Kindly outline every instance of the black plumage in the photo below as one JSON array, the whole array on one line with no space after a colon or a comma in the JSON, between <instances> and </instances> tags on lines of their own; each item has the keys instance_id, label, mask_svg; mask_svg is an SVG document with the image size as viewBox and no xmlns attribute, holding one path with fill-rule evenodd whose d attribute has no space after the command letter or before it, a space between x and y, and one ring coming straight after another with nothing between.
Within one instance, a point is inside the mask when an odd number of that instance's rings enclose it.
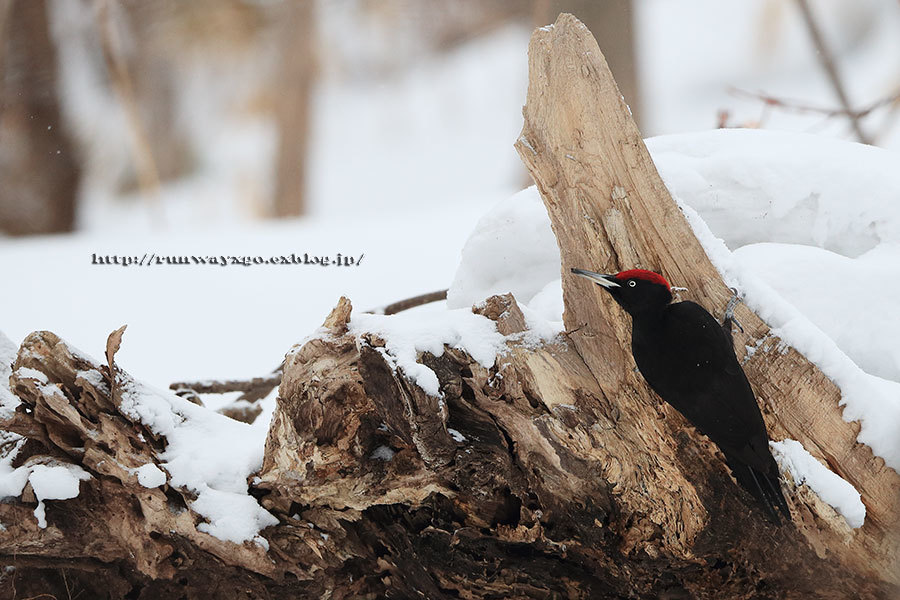
<instances>
[{"instance_id":1,"label":"black plumage","mask_svg":"<svg viewBox=\"0 0 900 600\"><path fill-rule=\"evenodd\" d=\"M729 320L721 325L701 305L688 301L673 303L669 285L663 277L653 272L636 269L613 275L606 275L573 268L573 273L586 277L604 288L632 317L632 352L639 370L652 389L720 448L737 481L754 496L774 521L779 521L778 511L790 520L790 514L779 485L779 471L770 451L764 422L750 385L734 353Z\"/></svg>"}]
</instances>

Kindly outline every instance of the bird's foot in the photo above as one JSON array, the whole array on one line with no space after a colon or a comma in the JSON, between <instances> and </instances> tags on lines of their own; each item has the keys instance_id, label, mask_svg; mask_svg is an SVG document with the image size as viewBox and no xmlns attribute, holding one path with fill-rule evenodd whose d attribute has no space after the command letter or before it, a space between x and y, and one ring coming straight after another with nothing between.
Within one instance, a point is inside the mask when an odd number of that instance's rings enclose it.
<instances>
[{"instance_id":1,"label":"bird's foot","mask_svg":"<svg viewBox=\"0 0 900 600\"><path fill-rule=\"evenodd\" d=\"M737 304L742 300L739 292L736 288L731 288L733 295L726 306L725 312L723 318L723 326L728 326L733 322L741 332L744 333L743 327L734 315L734 310Z\"/></svg>"}]
</instances>

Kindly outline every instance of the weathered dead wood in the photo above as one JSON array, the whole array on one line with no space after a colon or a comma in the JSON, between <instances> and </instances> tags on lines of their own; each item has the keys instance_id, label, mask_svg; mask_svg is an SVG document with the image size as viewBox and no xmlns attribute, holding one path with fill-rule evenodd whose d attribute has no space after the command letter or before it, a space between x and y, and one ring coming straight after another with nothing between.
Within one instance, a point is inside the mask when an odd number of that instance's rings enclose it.
<instances>
[{"instance_id":1,"label":"weathered dead wood","mask_svg":"<svg viewBox=\"0 0 900 600\"><path fill-rule=\"evenodd\" d=\"M129 390L130 378L114 366L115 387L106 366L95 364L49 333L35 333L24 342L10 382L27 407L1 426L30 438L19 460L72 462L92 473L77 499L47 503L48 529L40 530L32 517L33 497L0 505L0 519L8 528L0 533L0 564L16 565L21 589L62 589L61 567L81 590L115 597L224 598L286 594L297 597L557 598L685 597L728 598L886 597L890 589L817 555L798 531L776 532L753 514L752 502L712 460L713 448L683 432L660 444L661 452L675 452L672 465L642 452L664 417L655 411L640 422L619 408L626 398L608 398L571 342L565 339L535 349L520 336L525 320L511 296L492 297L480 309L509 339L509 351L488 370L462 352L447 348L441 356L422 355L420 360L439 376L442 398L429 396L386 361L382 339L349 333L350 303L342 299L316 337L289 353L261 472L249 488L281 522L263 531L270 550L223 542L198 531L188 492L174 487L151 489L140 487L130 469L157 460L167 442L122 413L114 389ZM688 551L676 551L694 502L706 510L708 526L698 533ZM673 504L681 511L672 525L656 522L673 513ZM658 472L676 468L666 490ZM8 580L0 579L0 598L9 591ZM820 590L821 579L834 587Z\"/></svg>"},{"instance_id":2,"label":"weathered dead wood","mask_svg":"<svg viewBox=\"0 0 900 600\"><path fill-rule=\"evenodd\" d=\"M170 388L177 394L184 391L191 391L198 394L221 394L233 392L253 392L265 387L269 391L278 385L281 379L280 373L262 377L257 377L246 380L207 381L187 382L178 382L170 384Z\"/></svg>"},{"instance_id":3,"label":"weathered dead wood","mask_svg":"<svg viewBox=\"0 0 900 600\"><path fill-rule=\"evenodd\" d=\"M284 366L283 361L270 375L244 380L179 382L172 383L169 387L176 394L198 405L204 405L200 394L221 394L233 392L243 392L240 396L226 406L218 409L221 414L243 422L252 423L262 411L259 401L265 398L281 383ZM371 311L377 314L392 315L427 304L445 300L448 291L444 289L411 297L391 303L379 309Z\"/></svg>"},{"instance_id":4,"label":"weathered dead wood","mask_svg":"<svg viewBox=\"0 0 900 600\"><path fill-rule=\"evenodd\" d=\"M219 540L196 529L203 519L186 507L194 497L191 490L171 487L147 488L139 484L135 469L147 464L157 464L167 442L119 407L133 380L114 365L113 357L121 340L121 329L111 335L107 350L108 365L100 365L74 350L50 332L32 333L23 343L10 380L11 390L24 402L11 418L0 424L3 430L15 432L30 440L16 458L17 464L53 462L76 463L93 476L82 484L79 499L58 503L65 506L64 518L54 518L56 501L48 501L48 527L40 530L30 510L16 504L0 504L0 519L6 526L0 530L0 554L7 556L6 563L15 566L19 557L43 558L60 568L80 559L110 569L124 568L133 574L125 579L142 585L151 580L171 580L194 564L214 565L219 560L246 572L272 575L274 566L262 548L253 544L240 545Z\"/></svg>"},{"instance_id":5,"label":"weathered dead wood","mask_svg":"<svg viewBox=\"0 0 900 600\"><path fill-rule=\"evenodd\" d=\"M353 576L361 591L403 597L422 592L431 597L549 597L840 598L850 595L885 599L892 589L888 584L848 570L836 558L819 556L799 530L769 526L726 472L710 443L676 426L658 402L642 412L632 407L646 401L638 388L609 397L571 342L564 339L538 348L520 341L525 321L512 296L491 297L478 311L497 322L498 331L509 337L508 352L489 370L449 347L439 358L425 354L420 359L439 376L442 398L430 397L385 362L383 342L372 336L354 337L346 333L350 304L342 301L331 314L331 329L289 354L258 487L270 491L262 503L277 514L291 513L327 535L328 556L353 547ZM827 519L836 518L809 493L804 498ZM348 577L351 562L346 557L338 572Z\"/></svg>"},{"instance_id":6,"label":"weathered dead wood","mask_svg":"<svg viewBox=\"0 0 900 600\"><path fill-rule=\"evenodd\" d=\"M691 298L710 308L723 307L730 295L659 176L591 34L572 15L562 15L554 26L536 31L529 48L529 86L523 130L516 147L535 180L548 209L561 252L567 329L578 329L570 337L606 395L633 419L646 422L657 404L642 381L634 373L629 348L628 320L612 300L567 274L571 266L610 271L638 267L659 271L676 284L688 286ZM744 365L762 403L771 438L794 438L855 486L867 507L866 524L859 530L849 532L843 522L795 500L796 519L812 547L847 564L847 568L878 580L899 583L897 523L900 519L900 477L867 447L856 442L858 427L841 419L840 390L798 352L783 345L753 313L741 306L737 313L747 332L735 343L740 352L760 342L760 349ZM672 550L689 552L693 537L704 528L703 512L688 492L683 499L692 509ZM650 439L672 439L683 427L673 409L663 408L667 416ZM669 461L671 454L655 442L639 448L661 461ZM671 514L659 525L672 529Z\"/></svg>"}]
</instances>

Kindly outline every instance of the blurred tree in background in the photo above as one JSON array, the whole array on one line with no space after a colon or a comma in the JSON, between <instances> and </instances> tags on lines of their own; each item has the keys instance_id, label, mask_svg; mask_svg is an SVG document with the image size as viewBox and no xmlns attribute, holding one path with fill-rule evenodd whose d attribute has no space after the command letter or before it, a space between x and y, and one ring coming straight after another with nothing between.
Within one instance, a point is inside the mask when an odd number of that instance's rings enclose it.
<instances>
[{"instance_id":1,"label":"blurred tree in background","mask_svg":"<svg viewBox=\"0 0 900 600\"><path fill-rule=\"evenodd\" d=\"M472 187L449 190L449 196L499 182L512 187L525 181L524 170L491 166L495 179L476 178L472 163L448 161L482 140L498 140L501 130L482 131L502 111L515 115L515 76L501 82L483 75L480 39L497 39L522 56L528 28L552 23L560 12L573 12L595 34L622 93L646 135L733 124L821 132L826 125L839 137L841 121L871 131L872 142L885 144L900 111L895 78L881 82L878 68L892 71L889 47L877 61L874 47L889 46L879 28L898 7L894 0L742 1L727 9L699 0L674 5L657 0L0 0L0 234L63 232L79 227L126 228L143 223L164 226L190 218L201 223L303 215L322 205L323 189L334 190L326 202L364 202L369 189L336 185L335 177L367 181L384 172L384 180L371 184L383 189L403 175L401 155L419 158L418 169L438 163L399 193L420 198L444 171L448 180L471 177ZM406 96L385 111L386 89ZM481 92L504 98L481 111ZM839 104L829 93L844 86L847 96ZM843 79L823 85L825 70ZM500 146L483 146L484 155L498 155ZM460 144L441 155L433 148L454 143ZM450 138L464 121L469 127L465 134ZM805 28L797 6L808 7ZM818 48L811 43L806 29L817 34ZM355 113L334 124L341 110ZM447 77L420 78L423 70Z\"/></svg>"},{"instance_id":2,"label":"blurred tree in background","mask_svg":"<svg viewBox=\"0 0 900 600\"><path fill-rule=\"evenodd\" d=\"M0 62L2 69L0 80L0 230L13 235L70 231L75 220L75 201L80 175L80 166L61 121L57 77L57 53L48 29L46 0L0 0Z\"/></svg>"},{"instance_id":3,"label":"blurred tree in background","mask_svg":"<svg viewBox=\"0 0 900 600\"><path fill-rule=\"evenodd\" d=\"M230 146L217 140L222 131L238 129L271 131L271 142L259 143L267 135L247 133L247 157L231 156L229 169L247 172L230 175L225 185L240 188L241 213L257 217L297 216L307 212L308 149L313 123L315 81L323 70L350 81L378 81L406 71L424 57L442 54L512 23L525 28L550 23L561 10L576 13L596 32L627 100L634 106L638 97L630 0L595 2L580 0L365 0L252 2L243 0L59 0L0 0L3 20L3 96L0 210L0 232L21 234L71 230L76 224L76 198L107 198L107 207L131 207L159 226L173 219L161 199L161 187L206 173L221 177L222 155ZM327 32L316 36L324 21Z\"/></svg>"}]
</instances>

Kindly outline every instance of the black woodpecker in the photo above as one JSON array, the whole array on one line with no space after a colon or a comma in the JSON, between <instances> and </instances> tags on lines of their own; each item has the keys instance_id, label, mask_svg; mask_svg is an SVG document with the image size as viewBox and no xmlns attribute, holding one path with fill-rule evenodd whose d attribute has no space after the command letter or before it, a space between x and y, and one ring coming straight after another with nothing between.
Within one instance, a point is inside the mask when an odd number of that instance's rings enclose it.
<instances>
[{"instance_id":1,"label":"black woodpecker","mask_svg":"<svg viewBox=\"0 0 900 600\"><path fill-rule=\"evenodd\" d=\"M670 285L660 274L640 269L627 270L614 275L597 273L581 269L571 269L572 273L587 278L603 288L632 318L632 353L639 370L652 389L720 448L737 481L759 502L774 522L779 523L778 511L790 521L790 514L779 484L779 470L769 448L765 425L750 385L734 353L731 335L731 321L728 316L722 326L702 306L690 301L674 302Z\"/></svg>"}]
</instances>

